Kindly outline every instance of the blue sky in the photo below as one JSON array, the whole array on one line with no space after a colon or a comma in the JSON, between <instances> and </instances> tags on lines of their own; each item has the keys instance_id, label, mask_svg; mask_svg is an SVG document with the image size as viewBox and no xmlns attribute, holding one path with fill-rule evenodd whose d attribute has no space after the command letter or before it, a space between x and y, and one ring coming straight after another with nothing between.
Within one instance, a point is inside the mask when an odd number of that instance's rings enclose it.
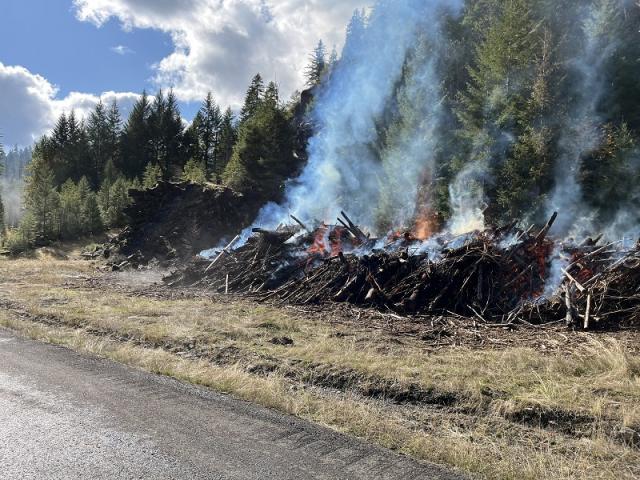
<instances>
[{"instance_id":1,"label":"blue sky","mask_svg":"<svg viewBox=\"0 0 640 480\"><path fill-rule=\"evenodd\" d=\"M72 91L97 93L111 90L139 92L144 88L153 89L153 65L172 52L173 46L170 35L156 30L146 29L134 29L128 32L124 31L116 19L112 19L99 28L90 23L77 21L74 13L72 0L10 0L3 2L1 17L0 40L0 61L9 65L22 65L32 72L40 74L59 87L59 94L65 96ZM119 46L127 47L125 54L118 54L112 49Z\"/></svg>"},{"instance_id":2,"label":"blue sky","mask_svg":"<svg viewBox=\"0 0 640 480\"><path fill-rule=\"evenodd\" d=\"M355 0L0 0L0 134L5 145L28 145L50 130L61 113L73 110L79 116L86 116L100 99L106 102L117 100L125 117L142 89L154 94L160 88L173 88L179 100L184 118L190 121L208 91L212 91L219 104L239 109L248 83L258 71L268 80L277 80L284 99L304 86L304 70L310 53L320 39L339 48L343 42L345 29L354 9L366 6L370 1Z\"/></svg>"}]
</instances>

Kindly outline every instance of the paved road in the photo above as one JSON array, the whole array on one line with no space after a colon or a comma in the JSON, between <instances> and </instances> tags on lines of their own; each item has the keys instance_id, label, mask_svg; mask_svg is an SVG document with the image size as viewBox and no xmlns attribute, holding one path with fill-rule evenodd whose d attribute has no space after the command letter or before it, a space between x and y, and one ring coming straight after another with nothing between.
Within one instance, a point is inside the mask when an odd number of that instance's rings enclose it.
<instances>
[{"instance_id":1,"label":"paved road","mask_svg":"<svg viewBox=\"0 0 640 480\"><path fill-rule=\"evenodd\" d=\"M0 328L0 476L4 479L131 479L135 478L296 480L303 479L460 479L435 467L420 465L408 459L297 419L199 388L125 367L115 363L77 354L66 349L21 339Z\"/></svg>"}]
</instances>

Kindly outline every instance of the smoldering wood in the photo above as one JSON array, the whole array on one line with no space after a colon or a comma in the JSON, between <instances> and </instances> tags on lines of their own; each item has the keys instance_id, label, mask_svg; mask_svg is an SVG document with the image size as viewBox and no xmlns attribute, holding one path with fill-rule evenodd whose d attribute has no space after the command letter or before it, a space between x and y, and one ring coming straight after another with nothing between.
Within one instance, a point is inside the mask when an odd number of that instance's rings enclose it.
<instances>
[{"instance_id":1,"label":"smoldering wood","mask_svg":"<svg viewBox=\"0 0 640 480\"><path fill-rule=\"evenodd\" d=\"M623 262L612 257L621 253L610 244L598 247L595 240L565 250L571 256L557 297L543 298L555 243L547 237L557 215L553 216L537 234L532 234L533 228L519 231L514 224L481 232L457 248L443 248L439 259L431 260L427 254L408 254L413 245L420 245L411 235L400 236L393 249L372 250L366 256L347 252L364 242L374 242L344 212L337 227L323 226L305 231L306 225L294 219L296 227L283 227L274 231L256 229L246 244L220 257L214 267L207 270L210 261L198 259L166 278L168 284L205 288L213 291L256 296L259 301L290 305L321 305L328 302L343 302L373 308L396 315L433 316L456 315L487 328L565 322L569 328L582 329L626 328L629 324L640 326L640 252L639 248L626 252ZM310 248L321 238L331 237L338 228L349 234L337 236L351 248L340 248L336 254L328 244L325 252ZM516 240L505 246L500 243L515 236Z\"/></svg>"}]
</instances>

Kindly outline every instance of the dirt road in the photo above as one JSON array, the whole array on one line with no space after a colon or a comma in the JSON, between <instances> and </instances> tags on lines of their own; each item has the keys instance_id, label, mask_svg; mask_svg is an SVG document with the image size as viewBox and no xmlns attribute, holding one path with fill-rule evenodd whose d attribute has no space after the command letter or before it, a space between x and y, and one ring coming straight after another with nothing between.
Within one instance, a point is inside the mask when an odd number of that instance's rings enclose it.
<instances>
[{"instance_id":1,"label":"dirt road","mask_svg":"<svg viewBox=\"0 0 640 480\"><path fill-rule=\"evenodd\" d=\"M66 349L17 338L6 330L0 330L0 463L4 478L93 478L155 478L260 479L448 479L461 478L434 467L424 466L400 456L293 418L212 392L128 368L112 362L79 355Z\"/></svg>"}]
</instances>

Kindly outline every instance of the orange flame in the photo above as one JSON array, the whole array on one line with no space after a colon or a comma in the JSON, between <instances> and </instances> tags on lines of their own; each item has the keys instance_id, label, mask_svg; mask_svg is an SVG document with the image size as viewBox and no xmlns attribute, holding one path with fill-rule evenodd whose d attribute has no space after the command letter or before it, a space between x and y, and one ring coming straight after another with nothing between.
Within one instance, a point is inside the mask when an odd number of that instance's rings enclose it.
<instances>
[{"instance_id":1,"label":"orange flame","mask_svg":"<svg viewBox=\"0 0 640 480\"><path fill-rule=\"evenodd\" d=\"M316 231L313 243L307 252L311 255L316 254L324 255L327 251L325 241L325 237L328 230L328 225L322 224Z\"/></svg>"},{"instance_id":2,"label":"orange flame","mask_svg":"<svg viewBox=\"0 0 640 480\"><path fill-rule=\"evenodd\" d=\"M335 227L332 231L329 236L331 247L331 256L334 257L338 256L343 250L342 240L345 229L342 227Z\"/></svg>"},{"instance_id":3,"label":"orange flame","mask_svg":"<svg viewBox=\"0 0 640 480\"><path fill-rule=\"evenodd\" d=\"M411 233L415 239L423 241L428 239L434 235L439 229L439 220L436 214L429 210L425 210L418 215L413 229Z\"/></svg>"}]
</instances>

